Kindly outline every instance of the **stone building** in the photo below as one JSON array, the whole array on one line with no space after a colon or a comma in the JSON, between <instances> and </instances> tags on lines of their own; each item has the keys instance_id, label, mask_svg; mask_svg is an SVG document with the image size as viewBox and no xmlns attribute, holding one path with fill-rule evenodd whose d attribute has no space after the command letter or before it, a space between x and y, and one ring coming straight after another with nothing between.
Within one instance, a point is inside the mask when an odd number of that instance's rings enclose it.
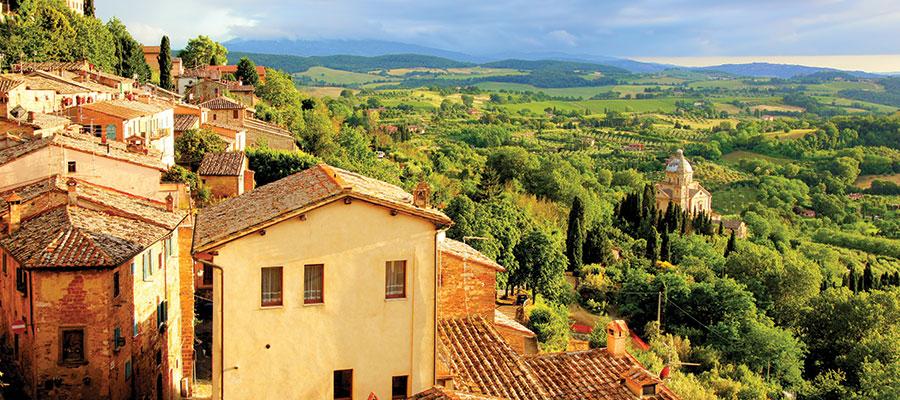
<instances>
[{"instance_id":1,"label":"stone building","mask_svg":"<svg viewBox=\"0 0 900 400\"><path fill-rule=\"evenodd\" d=\"M179 279L179 226L187 214L175 210L172 204L125 194L72 178L55 176L1 193L5 200L0 206L4 232L0 238L0 342L13 351L12 357L25 392L33 398L83 399L178 398L184 375L183 328L180 310L181 290Z\"/></svg>"},{"instance_id":2,"label":"stone building","mask_svg":"<svg viewBox=\"0 0 900 400\"><path fill-rule=\"evenodd\" d=\"M217 153L206 153L197 172L203 184L210 188L212 196L217 199L236 197L253 189L255 185L253 171L249 169L247 156L242 152L221 152Z\"/></svg>"},{"instance_id":3,"label":"stone building","mask_svg":"<svg viewBox=\"0 0 900 400\"><path fill-rule=\"evenodd\" d=\"M688 160L684 157L683 151L679 149L675 155L668 161L665 171L665 180L656 184L656 201L657 209L665 211L671 204L676 204L683 210L694 214L703 212L712 213L711 205L712 195L700 183L693 180L693 168Z\"/></svg>"}]
</instances>

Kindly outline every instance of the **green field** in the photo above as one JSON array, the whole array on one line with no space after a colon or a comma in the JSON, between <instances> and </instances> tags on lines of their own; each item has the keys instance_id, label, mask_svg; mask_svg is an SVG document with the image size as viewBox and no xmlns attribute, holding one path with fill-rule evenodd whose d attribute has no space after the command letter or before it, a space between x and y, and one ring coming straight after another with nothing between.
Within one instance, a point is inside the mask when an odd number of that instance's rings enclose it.
<instances>
[{"instance_id":1,"label":"green field","mask_svg":"<svg viewBox=\"0 0 900 400\"><path fill-rule=\"evenodd\" d=\"M794 129L788 132L779 131L775 132L767 133L765 136L774 137L780 140L789 140L798 139L816 131L815 129Z\"/></svg>"},{"instance_id":2,"label":"green field","mask_svg":"<svg viewBox=\"0 0 900 400\"><path fill-rule=\"evenodd\" d=\"M893 182L899 184L900 184L900 174L895 174L891 175L869 175L859 176L854 184L857 188L868 189L871 185L873 181L878 180Z\"/></svg>"},{"instance_id":3,"label":"green field","mask_svg":"<svg viewBox=\"0 0 900 400\"><path fill-rule=\"evenodd\" d=\"M310 67L307 71L295 74L299 76L305 76L314 80L324 82L329 85L358 85L381 81L396 79L381 76L373 74L360 73L333 69L324 67Z\"/></svg>"},{"instance_id":4,"label":"green field","mask_svg":"<svg viewBox=\"0 0 900 400\"><path fill-rule=\"evenodd\" d=\"M748 206L757 201L757 192L752 187L744 186L736 186L712 193L713 197L712 207L721 214L726 215L737 215L748 208Z\"/></svg>"},{"instance_id":5,"label":"green field","mask_svg":"<svg viewBox=\"0 0 900 400\"><path fill-rule=\"evenodd\" d=\"M555 108L561 110L569 111L580 110L578 111L589 110L592 114L603 113L606 111L629 112L672 112L676 109L675 102L684 99L666 98L661 99L619 100L592 100L570 101L546 101L516 104L504 104L499 106L513 112L518 112L521 110L527 110L536 113L543 113L546 108Z\"/></svg>"}]
</instances>

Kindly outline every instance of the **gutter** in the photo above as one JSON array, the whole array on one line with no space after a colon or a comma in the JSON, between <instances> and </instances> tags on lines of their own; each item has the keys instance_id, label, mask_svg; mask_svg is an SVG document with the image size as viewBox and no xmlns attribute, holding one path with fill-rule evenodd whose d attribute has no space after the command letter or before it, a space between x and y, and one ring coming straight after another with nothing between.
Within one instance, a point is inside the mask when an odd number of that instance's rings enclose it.
<instances>
[{"instance_id":1,"label":"gutter","mask_svg":"<svg viewBox=\"0 0 900 400\"><path fill-rule=\"evenodd\" d=\"M219 372L220 378L220 396L219 400L224 400L224 373L225 369L224 358L224 343L225 339L224 322L224 298L225 300L224 291L224 269L220 266L208 261L195 258L195 260L204 265L206 265L214 269L219 269L221 278L219 283L221 290L220 303L221 305L219 319L220 331L221 333L219 346L220 350L221 368ZM215 300L214 295L212 300Z\"/></svg>"}]
</instances>

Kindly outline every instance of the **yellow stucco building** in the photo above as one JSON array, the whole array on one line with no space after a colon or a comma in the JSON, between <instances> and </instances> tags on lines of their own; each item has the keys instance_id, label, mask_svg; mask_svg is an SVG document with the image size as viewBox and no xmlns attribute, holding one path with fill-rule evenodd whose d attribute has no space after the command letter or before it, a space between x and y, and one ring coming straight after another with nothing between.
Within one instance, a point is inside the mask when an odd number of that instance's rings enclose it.
<instances>
[{"instance_id":1,"label":"yellow stucco building","mask_svg":"<svg viewBox=\"0 0 900 400\"><path fill-rule=\"evenodd\" d=\"M436 326L436 289L439 258L437 247L451 219L427 205L427 187L412 195L395 186L325 165L319 165L201 211L198 215L194 241L194 256L213 269L213 399L244 399L277 398L304 399L366 399L372 392L380 399L400 398L432 388L435 382Z\"/></svg>"}]
</instances>

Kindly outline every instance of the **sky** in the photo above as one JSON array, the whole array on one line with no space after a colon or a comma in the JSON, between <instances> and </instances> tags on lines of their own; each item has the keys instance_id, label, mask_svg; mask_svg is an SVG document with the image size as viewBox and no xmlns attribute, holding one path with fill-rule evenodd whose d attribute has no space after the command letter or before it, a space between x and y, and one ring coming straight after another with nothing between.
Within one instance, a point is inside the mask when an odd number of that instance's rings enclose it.
<instances>
[{"instance_id":1,"label":"sky","mask_svg":"<svg viewBox=\"0 0 900 400\"><path fill-rule=\"evenodd\" d=\"M122 20L137 39L146 44L157 44L163 34L169 35L177 49L189 39L203 33L220 41L236 38L254 39L279 38L306 39L376 39L408 43L477 55L547 53L638 58L648 60L707 60L725 57L769 57L822 56L845 56L900 55L900 0L678 0L447 0L165 0L143 1L96 0L97 13L103 20L115 16ZM900 71L900 65L892 65L897 58L886 60L875 57L856 57L843 60L847 66L865 70ZM806 57L807 62L829 62L827 58Z\"/></svg>"}]
</instances>

